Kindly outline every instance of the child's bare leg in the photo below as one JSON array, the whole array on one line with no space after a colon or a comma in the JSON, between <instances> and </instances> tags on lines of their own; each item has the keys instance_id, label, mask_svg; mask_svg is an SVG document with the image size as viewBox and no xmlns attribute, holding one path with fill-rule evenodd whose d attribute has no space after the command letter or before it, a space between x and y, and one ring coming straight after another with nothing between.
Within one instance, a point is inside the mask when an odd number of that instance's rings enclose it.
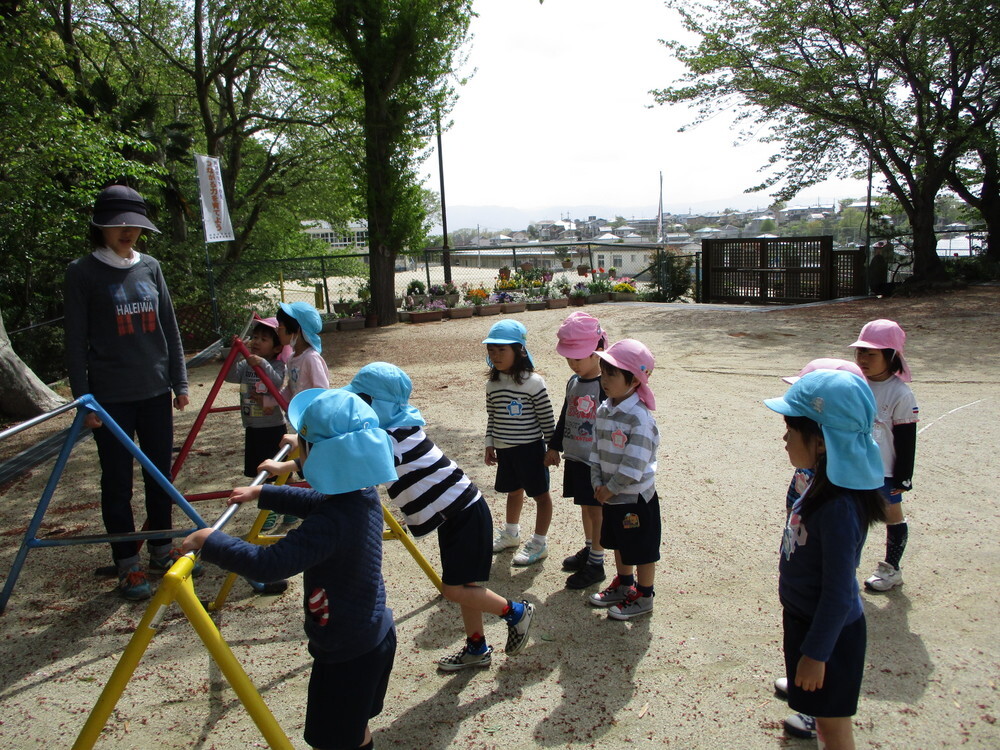
<instances>
[{"instance_id":1,"label":"child's bare leg","mask_svg":"<svg viewBox=\"0 0 1000 750\"><path fill-rule=\"evenodd\" d=\"M506 514L505 519L507 524L518 524L523 506L524 494L524 490L519 490L508 493L506 504Z\"/></svg>"},{"instance_id":2,"label":"child's bare leg","mask_svg":"<svg viewBox=\"0 0 1000 750\"><path fill-rule=\"evenodd\" d=\"M443 593L445 598L458 604L461 608L467 634L482 633L483 625L482 612L488 612L500 616L507 605L507 600L489 589L475 584L469 584L461 586L443 585Z\"/></svg>"},{"instance_id":3,"label":"child's bare leg","mask_svg":"<svg viewBox=\"0 0 1000 750\"><path fill-rule=\"evenodd\" d=\"M553 511L553 507L550 493L546 492L541 495L533 497L537 505L535 533L540 536L546 536L552 519Z\"/></svg>"},{"instance_id":4,"label":"child's bare leg","mask_svg":"<svg viewBox=\"0 0 1000 750\"><path fill-rule=\"evenodd\" d=\"M585 538L592 540L591 549L596 552L603 552L604 550L600 543L600 538L603 515L603 510L601 506L581 506Z\"/></svg>"},{"instance_id":5,"label":"child's bare leg","mask_svg":"<svg viewBox=\"0 0 1000 750\"><path fill-rule=\"evenodd\" d=\"M651 587L654 585L655 573L655 563L648 563L644 564L636 565L637 579L638 586Z\"/></svg>"},{"instance_id":6,"label":"child's bare leg","mask_svg":"<svg viewBox=\"0 0 1000 750\"><path fill-rule=\"evenodd\" d=\"M816 717L817 737L820 747L829 750L855 750L855 744L853 736L853 724L852 717L839 717L833 718Z\"/></svg>"}]
</instances>

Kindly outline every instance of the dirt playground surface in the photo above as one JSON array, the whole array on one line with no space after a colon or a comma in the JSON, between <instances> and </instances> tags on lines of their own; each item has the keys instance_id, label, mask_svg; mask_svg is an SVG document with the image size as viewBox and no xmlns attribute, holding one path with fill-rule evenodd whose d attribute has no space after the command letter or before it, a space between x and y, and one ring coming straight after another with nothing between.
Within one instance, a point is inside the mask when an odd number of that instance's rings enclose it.
<instances>
[{"instance_id":1,"label":"dirt playground surface","mask_svg":"<svg viewBox=\"0 0 1000 750\"><path fill-rule=\"evenodd\" d=\"M661 441L657 484L665 523L653 616L620 623L584 603L590 591L567 591L559 562L582 545L579 514L569 501L557 499L547 561L528 568L511 568L509 552L497 556L490 586L507 597L526 597L538 607L529 645L509 660L501 651L507 633L501 620L488 616L485 635L498 648L490 669L440 674L434 661L460 648L463 637L458 608L442 599L399 542L386 542L384 573L400 639L384 712L371 723L377 748L806 748L813 744L784 737L781 722L788 709L771 691L782 664L777 562L789 468L782 446L782 421L760 403L786 389L780 380L816 356L844 356L864 321L887 316L904 325L921 417L913 492L906 497L911 539L903 564L906 585L887 594L863 594L869 634L866 675L855 728L859 748L1000 748L997 678L1000 673L997 454L1000 435L1000 287L979 287L929 298L855 301L767 311L634 303L587 306L615 339L630 335L647 343L658 359L653 379ZM0 625L0 748L68 747L74 742L146 608L124 602L94 569L110 561L106 546L80 545L31 551ZM503 497L493 490L494 470L483 464L485 348L479 343L496 317L327 334L323 345L334 385L344 384L363 363L383 358L408 370L431 437L474 478L488 497L496 524L503 521ZM170 608L96 745L101 748L264 748L262 736L177 606ZM301 737L310 660L302 633L301 576L279 597L258 597L240 580L214 620L295 748L306 747ZM235 413L211 415L176 483L184 494L242 485L242 431ZM101 533L96 452L91 439L76 447L40 535ZM0 568L5 578L50 471L52 460L1 490ZM559 406L569 370L554 350L556 330L568 309L518 314L529 330L529 347ZM192 370L192 407L178 417L175 441L180 446L220 368L216 363ZM874 528L857 575L866 578L884 554L884 530ZM61 417L2 446L2 458L69 422ZM195 586L202 599L214 598L224 574L212 565ZM439 561L434 536L416 542L435 568ZM255 514L246 507L227 530L243 534ZM222 512L221 500L195 505L210 522ZM235 386L226 386L220 401L235 404ZM521 523L531 526L535 511L529 501ZM553 475L554 495L561 487L561 470Z\"/></svg>"}]
</instances>

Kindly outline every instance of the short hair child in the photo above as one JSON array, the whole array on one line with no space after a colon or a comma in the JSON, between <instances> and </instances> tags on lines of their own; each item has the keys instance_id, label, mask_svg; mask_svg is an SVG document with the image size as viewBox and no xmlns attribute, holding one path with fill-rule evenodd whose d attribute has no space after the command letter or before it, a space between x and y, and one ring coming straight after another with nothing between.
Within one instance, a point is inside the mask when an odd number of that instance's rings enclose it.
<instances>
[{"instance_id":1,"label":"short hair child","mask_svg":"<svg viewBox=\"0 0 1000 750\"><path fill-rule=\"evenodd\" d=\"M240 383L240 396L241 418L245 430L244 475L248 477L257 476L259 464L274 455L285 432L284 415L271 394L266 383L257 375L254 366L260 367L272 386L279 388L284 379L285 363L281 360L282 346L277 333L278 322L276 318L261 318L256 315L248 347L250 352L249 358L235 361L225 377L226 382Z\"/></svg>"},{"instance_id":2,"label":"short hair child","mask_svg":"<svg viewBox=\"0 0 1000 750\"><path fill-rule=\"evenodd\" d=\"M791 464L814 471L812 482L793 507L786 522L779 565L779 594L783 610L784 652L789 707L814 719L820 745L832 748L853 747L852 717L856 712L865 663L866 624L855 573L870 525L884 518L884 506L877 490L883 483L880 453L870 434L877 408L871 390L863 380L846 371L817 370L802 377L781 398L767 399L764 405L786 417L785 444Z\"/></svg>"},{"instance_id":3,"label":"short hair child","mask_svg":"<svg viewBox=\"0 0 1000 750\"><path fill-rule=\"evenodd\" d=\"M656 364L653 355L645 345L635 339L623 339L604 351L599 351L602 385L607 397L597 409L594 443L590 458L591 478L595 497L602 505L601 545L614 551L617 574L607 589L589 596L590 605L608 608L609 617L624 621L653 611L655 565L660 557L661 527L659 501L655 486L656 456L659 445L658 429L651 412L655 407L655 397L647 384Z\"/></svg>"},{"instance_id":4,"label":"short hair child","mask_svg":"<svg viewBox=\"0 0 1000 750\"><path fill-rule=\"evenodd\" d=\"M553 436L555 425L552 408L543 378L534 371L534 363L526 347L527 329L518 321L505 319L493 325L483 343L487 345L487 362L490 367L487 389L487 417L485 463L489 466L498 465L494 490L507 493L505 526L494 538L493 552L520 547L520 518L525 492L535 500L537 510L534 536L513 556L512 563L521 567L537 563L547 556L547 533L552 517L552 503L549 491L549 474L545 462L546 446Z\"/></svg>"},{"instance_id":5,"label":"short hair child","mask_svg":"<svg viewBox=\"0 0 1000 750\"><path fill-rule=\"evenodd\" d=\"M875 571L865 582L866 588L882 593L903 584L900 565L908 540L908 525L902 506L903 493L912 489L912 482L919 410L915 397L908 383L912 380L911 371L904 357L906 334L894 320L878 319L866 324L851 347L855 348L855 360L864 373L878 406L873 436L880 449L883 464L884 480L881 491L886 503L886 552L884 561L878 563Z\"/></svg>"},{"instance_id":6,"label":"short hair child","mask_svg":"<svg viewBox=\"0 0 1000 750\"><path fill-rule=\"evenodd\" d=\"M600 541L602 510L601 504L595 499L590 477L589 459L593 444L597 407L606 397L600 382L600 359L595 352L606 347L606 336L597 318L581 311L571 313L563 322L557 332L556 352L565 358L573 373L566 385L565 399L546 456L546 465L558 465L561 451L565 459L562 497L572 497L574 504L580 507L585 545L577 552L563 560L563 569L572 572L565 583L568 589L581 589L605 580L604 551Z\"/></svg>"},{"instance_id":7,"label":"short hair child","mask_svg":"<svg viewBox=\"0 0 1000 750\"><path fill-rule=\"evenodd\" d=\"M305 629L313 662L307 697L304 739L313 748L373 746L368 721L381 711L397 645L392 612L386 606L385 588L381 572L383 521L381 501L373 485L396 480L390 437L379 427L377 414L355 394L342 390L312 389L297 395L289 405L289 419L298 432L301 446L306 454L303 471L312 488L266 485L233 489L229 504L259 500L261 506L303 517L300 527L272 545L258 546L209 528L197 530L185 539L182 548L184 552L200 549L203 558L254 580L279 580L303 571Z\"/></svg>"},{"instance_id":8,"label":"short hair child","mask_svg":"<svg viewBox=\"0 0 1000 750\"><path fill-rule=\"evenodd\" d=\"M453 671L490 665L493 648L487 644L484 632L483 611L503 618L509 627L505 653L512 656L525 646L534 613L534 604L506 599L481 584L489 580L492 558L491 548L492 524L489 508L481 492L465 473L434 444L424 431L425 421L418 410L409 403L413 383L402 369L387 362L373 362L360 369L345 389L357 393L372 406L391 439L398 480L387 485L388 495L404 514L410 531L417 539L436 530L442 563L443 596L460 605L467 640L459 653L444 657L437 664L442 671Z\"/></svg>"}]
</instances>

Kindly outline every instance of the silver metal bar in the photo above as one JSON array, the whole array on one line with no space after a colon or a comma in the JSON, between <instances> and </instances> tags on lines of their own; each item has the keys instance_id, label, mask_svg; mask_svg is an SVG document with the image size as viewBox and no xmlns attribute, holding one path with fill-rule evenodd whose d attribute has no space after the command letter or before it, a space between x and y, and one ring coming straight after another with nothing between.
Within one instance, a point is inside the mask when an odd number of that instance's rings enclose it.
<instances>
[{"instance_id":1,"label":"silver metal bar","mask_svg":"<svg viewBox=\"0 0 1000 750\"><path fill-rule=\"evenodd\" d=\"M211 527L215 530L221 530L229 522L240 506L240 504L234 504L227 507L225 511ZM260 485L264 483L270 474L265 471L261 471L250 484L251 487ZM291 450L291 446L285 445L273 458L274 461L283 461Z\"/></svg>"}]
</instances>

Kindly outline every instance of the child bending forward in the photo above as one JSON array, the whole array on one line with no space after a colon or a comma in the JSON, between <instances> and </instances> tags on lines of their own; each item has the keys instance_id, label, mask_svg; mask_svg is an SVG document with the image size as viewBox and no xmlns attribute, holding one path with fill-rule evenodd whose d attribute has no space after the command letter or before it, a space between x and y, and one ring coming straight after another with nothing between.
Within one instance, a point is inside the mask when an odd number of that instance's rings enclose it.
<instances>
[{"instance_id":1,"label":"child bending forward","mask_svg":"<svg viewBox=\"0 0 1000 750\"><path fill-rule=\"evenodd\" d=\"M288 417L299 435L300 449L305 457L303 472L313 489L266 485L234 489L228 504L258 500L262 507L302 517L302 523L273 545L261 547L206 527L193 533L183 543L184 552L200 549L202 558L256 581L279 580L303 572L305 629L313 662L308 691L304 739L313 748L349 748L373 746L368 721L381 711L397 645L392 613L386 606L385 586L381 575L383 520L381 502L372 485L395 480L391 442L373 410L356 395L342 390L315 389L298 394L290 403Z\"/></svg>"}]
</instances>

